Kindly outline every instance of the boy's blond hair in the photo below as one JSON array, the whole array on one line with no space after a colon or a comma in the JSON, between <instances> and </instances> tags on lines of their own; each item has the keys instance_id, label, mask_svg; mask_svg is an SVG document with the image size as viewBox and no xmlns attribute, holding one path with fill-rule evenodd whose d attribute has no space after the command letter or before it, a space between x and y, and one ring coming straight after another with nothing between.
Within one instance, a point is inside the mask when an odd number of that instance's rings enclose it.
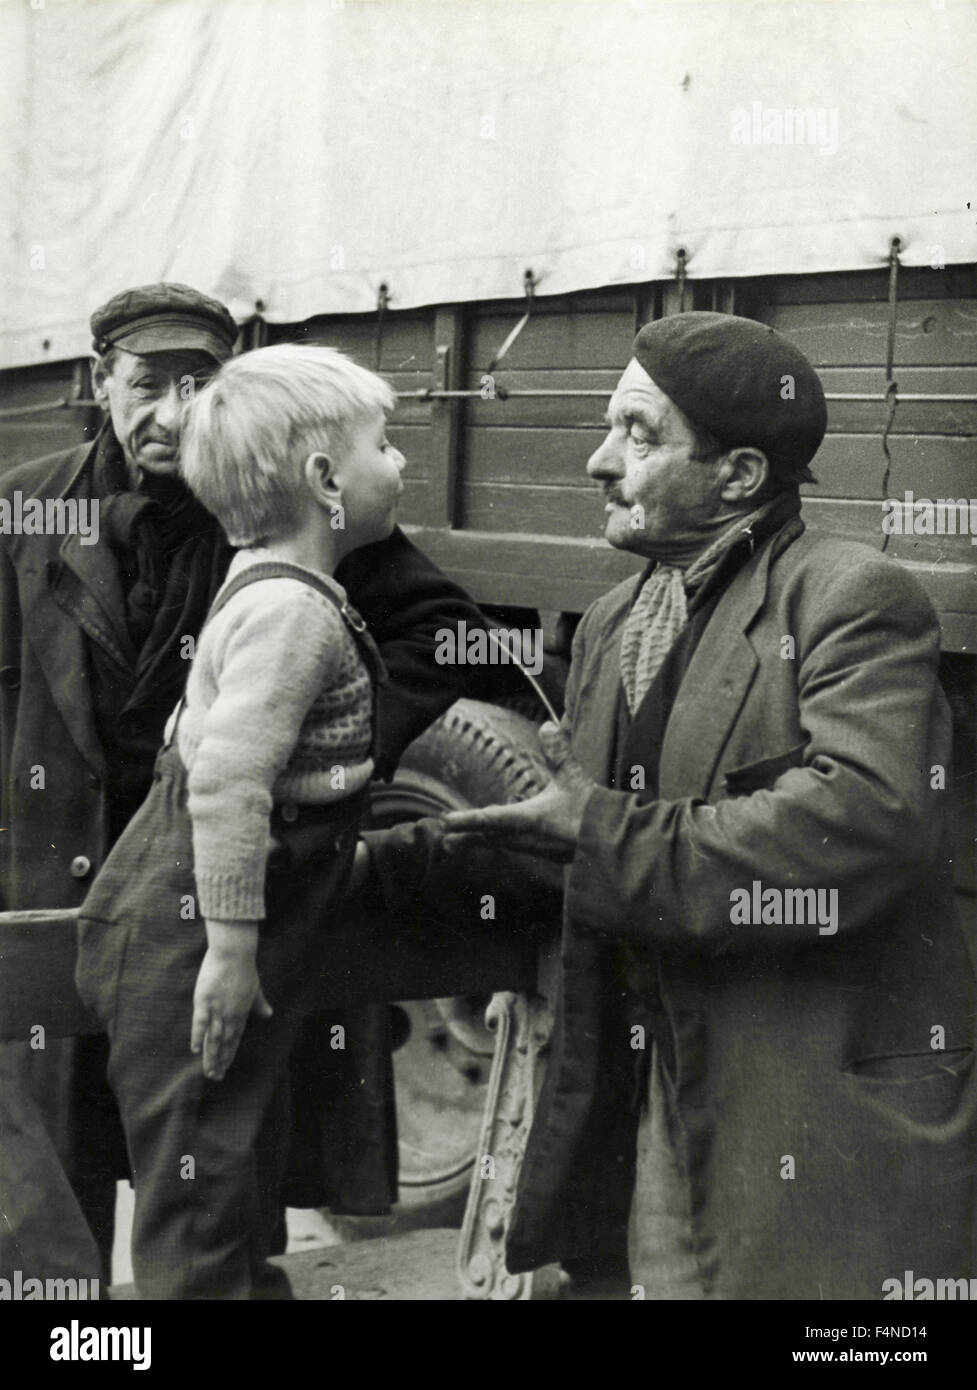
<instances>
[{"instance_id":1,"label":"boy's blond hair","mask_svg":"<svg viewBox=\"0 0 977 1390\"><path fill-rule=\"evenodd\" d=\"M181 436L181 472L190 489L221 523L232 545L245 546L287 534L298 524L303 488L303 466L310 453L323 452L339 458L348 448L356 426L376 411L390 413L397 401L389 384L333 348L287 343L252 351L228 361L184 409Z\"/></svg>"}]
</instances>

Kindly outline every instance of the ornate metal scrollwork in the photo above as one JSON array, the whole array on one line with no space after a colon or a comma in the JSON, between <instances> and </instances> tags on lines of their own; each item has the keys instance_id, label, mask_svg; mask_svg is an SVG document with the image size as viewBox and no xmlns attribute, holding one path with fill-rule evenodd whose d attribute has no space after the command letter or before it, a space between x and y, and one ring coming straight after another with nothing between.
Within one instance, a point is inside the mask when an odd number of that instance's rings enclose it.
<instances>
[{"instance_id":1,"label":"ornate metal scrollwork","mask_svg":"<svg viewBox=\"0 0 977 1390\"><path fill-rule=\"evenodd\" d=\"M553 1282L537 1273L511 1274L505 1268L504 1241L515 1198L516 1186L537 1096L553 1020L549 991L531 996L507 992L495 993L486 1012L486 1025L497 1034L477 1158L463 1224L458 1259L458 1273L465 1296L471 1299L525 1300L546 1295L540 1284Z\"/></svg>"}]
</instances>

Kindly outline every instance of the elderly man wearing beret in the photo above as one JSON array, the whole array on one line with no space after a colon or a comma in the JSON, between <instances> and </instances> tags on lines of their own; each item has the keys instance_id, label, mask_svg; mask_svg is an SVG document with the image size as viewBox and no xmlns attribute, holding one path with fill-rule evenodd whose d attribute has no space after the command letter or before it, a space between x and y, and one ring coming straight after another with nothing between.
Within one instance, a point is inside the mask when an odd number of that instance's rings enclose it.
<instances>
[{"instance_id":1,"label":"elderly man wearing beret","mask_svg":"<svg viewBox=\"0 0 977 1390\"><path fill-rule=\"evenodd\" d=\"M825 396L803 354L770 328L738 317L688 312L645 326L610 403L607 436L586 467L606 496L606 539L650 563L591 607L577 629L563 725L542 731L553 781L522 804L448 816L449 831L487 834L548 853L566 864L562 962L552 1052L527 1149L506 1247L513 1273L555 1260L599 1263L626 1226L631 1296L661 1299L882 1299L887 1279L974 1277L977 1170L974 972L952 902L946 810L951 718L937 679L939 628L926 594L900 566L864 545L805 534L798 488L826 430Z\"/></svg>"},{"instance_id":2,"label":"elderly man wearing beret","mask_svg":"<svg viewBox=\"0 0 977 1390\"><path fill-rule=\"evenodd\" d=\"M238 328L225 306L185 285L159 283L122 292L92 315L94 392L107 418L94 443L12 469L3 479L4 497L73 498L98 503L98 544L76 535L17 535L0 537L0 790L0 909L66 908L79 904L111 846L147 792L164 724L185 682L192 645L232 555L218 524L186 489L179 476L178 451L182 402L233 353ZM25 1277L106 1277L112 1232L116 1177L126 1172L121 1130L104 1075L105 1039L94 1035L31 1048L27 1041L0 1046L0 1273L19 1268ZM471 670L434 664L435 633L446 626L484 622L467 597L396 530L390 539L347 557L336 574L378 641L391 680L382 691L377 776L389 777L406 745L469 687ZM355 1178L380 1208L391 1198L387 1142L364 1118L364 1152L375 1157ZM374 1064L370 1086L352 1085L366 1112L381 1115L390 1101ZM360 1037L380 1036L367 1025ZM43 787L32 772L44 768Z\"/></svg>"}]
</instances>

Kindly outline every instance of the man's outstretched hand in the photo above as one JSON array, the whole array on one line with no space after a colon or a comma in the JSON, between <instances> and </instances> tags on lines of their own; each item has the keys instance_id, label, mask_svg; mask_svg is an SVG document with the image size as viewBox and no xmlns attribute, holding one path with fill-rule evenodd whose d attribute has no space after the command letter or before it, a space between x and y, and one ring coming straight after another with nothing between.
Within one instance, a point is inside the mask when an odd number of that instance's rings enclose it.
<instances>
[{"instance_id":1,"label":"man's outstretched hand","mask_svg":"<svg viewBox=\"0 0 977 1390\"><path fill-rule=\"evenodd\" d=\"M539 729L539 741L553 777L549 785L533 797L518 803L448 813L443 818L447 835L476 834L487 839L503 840L514 848L566 863L573 859L586 803L596 785L570 754L568 737L558 725L549 721Z\"/></svg>"}]
</instances>

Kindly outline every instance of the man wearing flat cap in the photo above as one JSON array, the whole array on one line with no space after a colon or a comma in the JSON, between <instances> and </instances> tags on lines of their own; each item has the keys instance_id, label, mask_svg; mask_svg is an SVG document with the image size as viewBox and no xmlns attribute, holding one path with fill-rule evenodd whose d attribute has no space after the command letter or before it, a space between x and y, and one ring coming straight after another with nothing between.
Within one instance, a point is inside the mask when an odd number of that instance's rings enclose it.
<instances>
[{"instance_id":1,"label":"man wearing flat cap","mask_svg":"<svg viewBox=\"0 0 977 1390\"><path fill-rule=\"evenodd\" d=\"M798 492L826 428L826 403L817 375L800 352L772 329L739 317L691 312L643 327L609 406L607 436L586 467L606 496L606 539L649 559L647 568L591 606L576 631L563 727L544 726L541 739L552 770L550 787L522 804L447 816L449 832L478 832L544 851L566 864L561 978L548 1068L530 1136L506 1243L512 1273L559 1260L598 1268L626 1227L631 1296L652 1299L882 1299L887 1279L974 1277L977 1198L974 970L953 910L946 811L951 718L937 679L939 628L926 594L899 565L863 545L805 534Z\"/></svg>"},{"instance_id":2,"label":"man wearing flat cap","mask_svg":"<svg viewBox=\"0 0 977 1390\"><path fill-rule=\"evenodd\" d=\"M92 315L94 393L107 418L95 442L12 470L3 479L3 495L98 502L98 543L86 545L80 535L21 535L0 537L0 790L0 909L66 908L80 904L109 849L147 792L165 721L181 693L196 636L232 555L219 526L180 481L178 454L182 403L233 353L238 328L224 305L184 285L162 283L119 293ZM25 1277L93 1277L107 1282L116 1179L126 1172L121 1130L104 1075L105 1039L92 1035L31 1049L27 1042L0 1046L0 1269L20 1268ZM377 640L391 679L382 691L377 776L389 777L406 745L471 685L470 669L434 664L435 634L444 626L483 624L477 608L397 530L388 540L347 557L337 574ZM359 1197L382 1207L392 1198L387 1131L381 1138L363 1121L373 1140L356 1179ZM383 1067L374 1063L369 1084L354 1087L372 1114L382 1114L390 1099ZM376 1024L360 1015L362 1046L377 1035Z\"/></svg>"}]
</instances>

